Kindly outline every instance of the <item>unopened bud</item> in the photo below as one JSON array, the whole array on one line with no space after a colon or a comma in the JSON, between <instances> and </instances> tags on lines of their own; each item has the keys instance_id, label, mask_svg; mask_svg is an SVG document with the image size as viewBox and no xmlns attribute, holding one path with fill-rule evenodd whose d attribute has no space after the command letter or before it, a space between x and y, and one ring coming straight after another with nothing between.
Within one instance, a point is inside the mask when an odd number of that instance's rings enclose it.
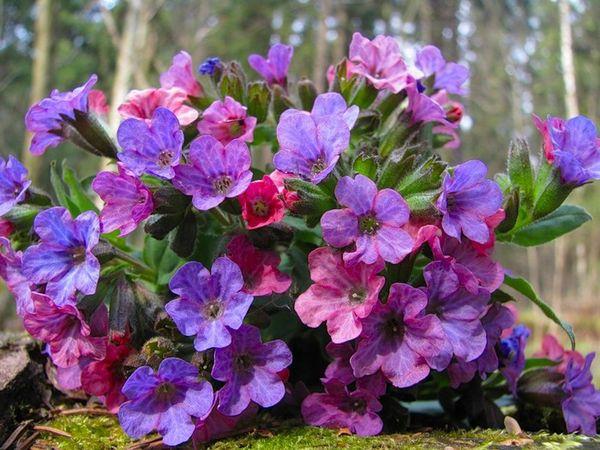
<instances>
[{"instance_id":1,"label":"unopened bud","mask_svg":"<svg viewBox=\"0 0 600 450\"><path fill-rule=\"evenodd\" d=\"M306 78L302 78L298 83L298 94L301 102L303 110L310 111L312 108L315 100L318 94L317 88L313 82Z\"/></svg>"}]
</instances>

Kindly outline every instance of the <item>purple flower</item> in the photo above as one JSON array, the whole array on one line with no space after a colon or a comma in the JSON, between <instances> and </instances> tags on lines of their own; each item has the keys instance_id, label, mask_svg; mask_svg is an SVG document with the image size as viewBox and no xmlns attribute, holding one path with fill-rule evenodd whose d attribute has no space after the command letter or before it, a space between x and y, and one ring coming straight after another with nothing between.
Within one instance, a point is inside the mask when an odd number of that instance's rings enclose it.
<instances>
[{"instance_id":1,"label":"purple flower","mask_svg":"<svg viewBox=\"0 0 600 450\"><path fill-rule=\"evenodd\" d=\"M573 359L569 361L565 375L565 380L562 388L566 396L562 401L562 409L567 428L567 432L572 433L578 431L587 435L596 435L596 421L600 414L600 392L596 390L592 382L591 365L596 353L589 353L585 359L585 364L581 365L577 364Z\"/></svg>"},{"instance_id":2,"label":"purple flower","mask_svg":"<svg viewBox=\"0 0 600 450\"><path fill-rule=\"evenodd\" d=\"M406 89L408 97L408 105L406 112L409 116L409 120L411 125L423 123L435 122L442 125L448 126L453 125L447 120L445 110L438 102L424 93L420 93L417 83L413 80L407 84Z\"/></svg>"},{"instance_id":3,"label":"purple flower","mask_svg":"<svg viewBox=\"0 0 600 450\"><path fill-rule=\"evenodd\" d=\"M428 301L427 296L423 291L401 283L395 283L391 286L387 304L378 303L367 318L363 320L363 332L359 338L356 352L350 359L356 378L372 374L381 369L385 377L396 387L406 387L414 385L428 376L431 368L442 371L449 364L452 354L452 348L448 343L440 320L432 314L424 314Z\"/></svg>"},{"instance_id":4,"label":"purple flower","mask_svg":"<svg viewBox=\"0 0 600 450\"><path fill-rule=\"evenodd\" d=\"M325 393L314 393L305 398L301 406L301 410L304 421L311 425L332 428L348 428L353 433L363 436L375 435L381 432L383 423L377 413L382 409L382 405L372 393L364 389L358 389L351 393L341 381L336 379L325 382Z\"/></svg>"},{"instance_id":5,"label":"purple flower","mask_svg":"<svg viewBox=\"0 0 600 450\"><path fill-rule=\"evenodd\" d=\"M118 141L124 151L118 153L118 157L135 175L139 176L146 173L171 180L175 174L173 167L179 164L184 137L177 118L169 109L162 107L157 107L153 113L150 125L143 120L131 118L124 121L120 124L117 134Z\"/></svg>"},{"instance_id":6,"label":"purple flower","mask_svg":"<svg viewBox=\"0 0 600 450\"><path fill-rule=\"evenodd\" d=\"M27 277L24 276L22 269L22 252L13 250L9 239L0 236L0 276L5 282L8 289L15 297L17 313L22 316L27 312L34 312L34 306L32 298L32 290L33 286Z\"/></svg>"},{"instance_id":7,"label":"purple flower","mask_svg":"<svg viewBox=\"0 0 600 450\"><path fill-rule=\"evenodd\" d=\"M31 154L42 155L48 147L55 147L64 141L62 130L65 118L71 119L75 119L75 111L79 111L84 113L88 113L88 96L92 88L97 81L97 77L94 73L85 84L71 91L66 92L52 91L49 97L43 99L29 108L25 118L26 129L34 134L30 147Z\"/></svg>"},{"instance_id":8,"label":"purple flower","mask_svg":"<svg viewBox=\"0 0 600 450\"><path fill-rule=\"evenodd\" d=\"M496 213L502 204L502 193L500 188L494 181L486 179L487 168L483 162L476 160L472 160L456 166L452 175L447 172L443 180L442 192L437 201L437 207L443 215L442 222L442 227L445 233L459 240L461 239L461 232L471 240L483 244L487 242L490 237L490 231L486 223L486 218Z\"/></svg>"},{"instance_id":9,"label":"purple flower","mask_svg":"<svg viewBox=\"0 0 600 450\"><path fill-rule=\"evenodd\" d=\"M131 172L121 163L117 163L118 173L104 171L99 173L92 182L92 187L105 203L100 215L100 219L103 233L108 233L120 229L120 236L124 236L134 231L138 224L145 219L152 213L154 206L151 191Z\"/></svg>"},{"instance_id":10,"label":"purple flower","mask_svg":"<svg viewBox=\"0 0 600 450\"><path fill-rule=\"evenodd\" d=\"M252 403L240 414L236 416L228 416L219 412L216 406L218 402L218 394L217 392L211 411L207 415L196 422L195 429L192 439L194 446L193 448L198 450L204 448L203 444L215 440L224 438L233 435L236 429L241 425L243 425L256 415L258 408L256 404Z\"/></svg>"},{"instance_id":11,"label":"purple flower","mask_svg":"<svg viewBox=\"0 0 600 450\"><path fill-rule=\"evenodd\" d=\"M595 124L585 116L577 116L565 122L563 127L548 126L552 144L554 164L560 171L562 179L567 184L579 186L590 181L600 179L600 141Z\"/></svg>"},{"instance_id":12,"label":"purple flower","mask_svg":"<svg viewBox=\"0 0 600 450\"><path fill-rule=\"evenodd\" d=\"M212 371L213 378L226 383L219 392L219 400L218 409L221 413L234 416L240 414L253 401L263 407L269 407L278 403L283 397L285 393L284 384L278 374L292 363L292 355L286 344L281 339L262 344L259 328L248 325L242 325L239 329L232 333L232 342L228 347L216 349L214 353L214 365Z\"/></svg>"},{"instance_id":13,"label":"purple flower","mask_svg":"<svg viewBox=\"0 0 600 450\"><path fill-rule=\"evenodd\" d=\"M88 296L96 291L100 268L99 262L92 252L99 240L100 230L99 218L96 213L89 211L83 213L73 219L68 211L61 207L53 207L38 214L35 219L33 228L40 238L40 243L29 247L23 254L23 274L32 282L38 284L47 283L45 293L50 296L57 305L63 305L74 300L76 290Z\"/></svg>"},{"instance_id":14,"label":"purple flower","mask_svg":"<svg viewBox=\"0 0 600 450\"><path fill-rule=\"evenodd\" d=\"M280 44L275 44L270 48L266 59L262 56L257 54L253 54L248 57L248 64L265 79L269 85L278 84L285 88L287 84L287 77L288 69L292 59L294 50L292 46Z\"/></svg>"},{"instance_id":15,"label":"purple flower","mask_svg":"<svg viewBox=\"0 0 600 450\"><path fill-rule=\"evenodd\" d=\"M467 93L461 86L469 79L469 69L463 65L452 62L446 62L440 50L436 47L432 45L427 45L417 55L416 62L416 66L423 72L426 77L434 76L434 89L443 89L452 94L458 94L463 95Z\"/></svg>"},{"instance_id":16,"label":"purple flower","mask_svg":"<svg viewBox=\"0 0 600 450\"><path fill-rule=\"evenodd\" d=\"M182 50L173 57L172 64L167 71L161 74L160 79L161 87L167 89L175 87L184 90L188 96L199 97L202 95L203 91L202 87L195 77L192 68L192 59L189 53Z\"/></svg>"},{"instance_id":17,"label":"purple flower","mask_svg":"<svg viewBox=\"0 0 600 450\"><path fill-rule=\"evenodd\" d=\"M181 333L187 336L195 336L194 344L196 351L203 351L214 347L221 348L230 345L231 341L230 330L237 330L242 324L245 316L253 300L252 296L241 291L244 283L241 271L237 265L226 257L220 257L214 262L211 273L199 262L188 262L178 269L170 281L170 290L180 297L167 303L165 309L174 321Z\"/></svg>"},{"instance_id":18,"label":"purple flower","mask_svg":"<svg viewBox=\"0 0 600 450\"><path fill-rule=\"evenodd\" d=\"M198 72L202 75L213 75L216 69L222 67L222 63L218 57L209 57L200 64L198 68Z\"/></svg>"},{"instance_id":19,"label":"purple flower","mask_svg":"<svg viewBox=\"0 0 600 450\"><path fill-rule=\"evenodd\" d=\"M498 350L500 358L500 371L507 380L511 392L516 395L517 382L519 377L525 368L525 347L531 331L525 325L518 325L513 328L511 335L505 338L501 339L498 345Z\"/></svg>"},{"instance_id":20,"label":"purple flower","mask_svg":"<svg viewBox=\"0 0 600 450\"><path fill-rule=\"evenodd\" d=\"M191 143L188 158L189 164L177 166L175 170L174 186L186 194L193 196L193 205L200 210L208 210L219 205L226 198L234 198L243 193L248 187L252 179L250 150L242 140L234 140L225 146L213 137L208 135L199 137Z\"/></svg>"},{"instance_id":21,"label":"purple flower","mask_svg":"<svg viewBox=\"0 0 600 450\"><path fill-rule=\"evenodd\" d=\"M0 157L0 217L8 212L17 204L24 200L27 189L31 184L31 180L27 179L28 171L14 156L9 155L7 161Z\"/></svg>"},{"instance_id":22,"label":"purple flower","mask_svg":"<svg viewBox=\"0 0 600 450\"><path fill-rule=\"evenodd\" d=\"M427 286L429 301L427 308L427 312L435 315L440 319L441 325L447 341L451 344L454 355L467 362L474 360L482 354L486 346L486 333L480 320L486 311L486 307L490 298L490 292L480 287L475 293L471 293L462 286L459 278L446 261L434 261L425 267L423 273Z\"/></svg>"},{"instance_id":23,"label":"purple flower","mask_svg":"<svg viewBox=\"0 0 600 450\"><path fill-rule=\"evenodd\" d=\"M163 441L166 445L175 446L188 440L196 429L191 417L204 417L211 409L213 401L213 392L210 383L199 379L199 370L193 365L178 358L166 358L161 363L156 373L150 366L143 366L136 369L123 386L122 392L129 400L121 405L118 415L120 423L123 429L130 437L137 439L155 430L163 437Z\"/></svg>"},{"instance_id":24,"label":"purple flower","mask_svg":"<svg viewBox=\"0 0 600 450\"><path fill-rule=\"evenodd\" d=\"M379 258L395 264L400 262L412 249L413 242L411 236L401 228L408 222L410 210L407 204L399 193L391 189L384 189L378 192L375 183L367 177L359 174L353 179L347 176L343 177L338 183L335 190L337 201L345 208L327 211L321 218L321 224L324 239L329 245L340 248L356 242L356 250L344 253L344 260L350 263L355 263L361 261L367 264L373 264Z\"/></svg>"},{"instance_id":25,"label":"purple flower","mask_svg":"<svg viewBox=\"0 0 600 450\"><path fill-rule=\"evenodd\" d=\"M481 321L486 334L486 346L482 354L474 360L467 362L458 358L449 365L448 369L448 373L452 387L457 388L460 384L468 382L474 377L477 372L483 380L490 373L498 369L499 363L497 353L495 348L499 341L503 331L511 327L514 322L514 317L511 311L507 308L499 304L495 303L490 305L486 314L482 317Z\"/></svg>"},{"instance_id":26,"label":"purple flower","mask_svg":"<svg viewBox=\"0 0 600 450\"><path fill-rule=\"evenodd\" d=\"M393 37L380 35L371 40L364 37L359 32L353 34L349 49L349 59L351 63L349 70L352 74L356 74L365 78L378 90L387 89L395 93L397 93L406 87L409 74L401 53L398 43Z\"/></svg>"},{"instance_id":27,"label":"purple flower","mask_svg":"<svg viewBox=\"0 0 600 450\"><path fill-rule=\"evenodd\" d=\"M277 127L277 136L280 148L273 158L274 165L280 171L297 175L314 183L319 183L332 171L340 156L348 148L350 141L350 131L358 115L358 110L356 106L348 108L343 98L338 93L327 93L317 97L311 113L293 109L288 110L283 113Z\"/></svg>"}]
</instances>

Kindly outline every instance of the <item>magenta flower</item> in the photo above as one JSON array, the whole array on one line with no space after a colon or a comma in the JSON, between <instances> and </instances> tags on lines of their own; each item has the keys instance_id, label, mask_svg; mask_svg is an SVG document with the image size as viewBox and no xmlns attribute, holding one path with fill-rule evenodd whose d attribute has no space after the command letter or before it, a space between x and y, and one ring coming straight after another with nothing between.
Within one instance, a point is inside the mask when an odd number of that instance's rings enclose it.
<instances>
[{"instance_id":1,"label":"magenta flower","mask_svg":"<svg viewBox=\"0 0 600 450\"><path fill-rule=\"evenodd\" d=\"M463 95L467 93L465 89L461 87L469 78L469 69L463 65L452 62L447 62L438 48L432 45L427 45L417 54L416 65L423 73L427 77L434 76L434 89L445 90L451 94L458 94Z\"/></svg>"},{"instance_id":2,"label":"magenta flower","mask_svg":"<svg viewBox=\"0 0 600 450\"><path fill-rule=\"evenodd\" d=\"M194 346L197 351L202 351L212 348L219 348L228 346L231 342L231 330L235 330L240 327L253 299L251 295L241 292L243 281L242 273L237 265L226 257L220 257L214 262L211 273L199 262L189 262L180 267L173 276L169 284L170 290L179 296L165 305L165 310L171 317L182 334L186 336L195 336Z\"/></svg>"},{"instance_id":3,"label":"magenta flower","mask_svg":"<svg viewBox=\"0 0 600 450\"><path fill-rule=\"evenodd\" d=\"M572 359L576 365L584 366L585 360L583 355L577 351L573 350L566 350L560 343L556 337L551 334L545 334L542 340L541 350L532 355L537 358L546 358L558 363L553 369L561 373L566 373L567 366Z\"/></svg>"},{"instance_id":4,"label":"magenta flower","mask_svg":"<svg viewBox=\"0 0 600 450\"><path fill-rule=\"evenodd\" d=\"M270 295L274 293L285 293L289 288L292 281L289 275L280 271L278 267L281 261L280 257L275 252L254 247L246 235L237 235L227 244L226 253L228 258L238 265L241 270L244 280L243 291L254 296L261 296Z\"/></svg>"},{"instance_id":5,"label":"magenta flower","mask_svg":"<svg viewBox=\"0 0 600 450\"><path fill-rule=\"evenodd\" d=\"M22 316L27 312L34 312L34 306L32 298L32 291L34 286L26 276L24 276L22 268L22 252L13 250L9 239L0 236L0 276L5 282L8 289L15 298L17 313Z\"/></svg>"},{"instance_id":6,"label":"magenta flower","mask_svg":"<svg viewBox=\"0 0 600 450\"><path fill-rule=\"evenodd\" d=\"M224 145L228 144L235 139L239 139L248 142L252 142L257 119L247 115L247 108L239 103L227 95L223 101L218 100L212 103L202 114L201 120L197 124L198 131L203 135L210 135L214 137Z\"/></svg>"},{"instance_id":7,"label":"magenta flower","mask_svg":"<svg viewBox=\"0 0 600 450\"><path fill-rule=\"evenodd\" d=\"M400 262L412 249L413 242L411 236L401 228L409 221L409 208L405 201L399 193L391 189L385 189L378 191L374 182L368 178L359 174L353 179L347 176L343 177L338 183L335 190L337 201L345 208L327 211L321 218L321 225L324 239L329 245L340 248L356 243L356 250L344 253L344 261L353 264L361 261L367 264L373 264L379 258L395 264Z\"/></svg>"},{"instance_id":8,"label":"magenta flower","mask_svg":"<svg viewBox=\"0 0 600 450\"><path fill-rule=\"evenodd\" d=\"M129 400L121 405L118 415L120 423L123 429L131 438L138 439L155 430L163 437L164 444L174 446L186 441L194 434L195 427L192 417L204 417L211 409L213 401L213 392L210 383L199 379L199 371L195 366L181 359L171 357L163 360L156 372L149 366L143 366L136 369L123 386L122 392Z\"/></svg>"},{"instance_id":9,"label":"magenta flower","mask_svg":"<svg viewBox=\"0 0 600 450\"><path fill-rule=\"evenodd\" d=\"M88 99L88 103L89 111L105 120L108 115L109 111L109 106L107 101L106 96L103 91L95 89L89 90Z\"/></svg>"},{"instance_id":10,"label":"magenta flower","mask_svg":"<svg viewBox=\"0 0 600 450\"><path fill-rule=\"evenodd\" d=\"M524 325L517 325L512 330L510 336L502 338L498 344L498 348L500 363L500 371L506 379L511 392L516 396L517 384L518 379L525 367L525 348L531 331Z\"/></svg>"},{"instance_id":11,"label":"magenta flower","mask_svg":"<svg viewBox=\"0 0 600 450\"><path fill-rule=\"evenodd\" d=\"M99 217L92 211L85 212L73 219L67 209L60 207L53 207L38 214L35 219L33 228L40 238L40 243L29 247L24 253L22 267L23 273L32 283L39 284L46 283L45 293L59 306L74 301L74 295L78 291L86 295L92 295L96 290L100 269L99 262L92 252L99 240L100 230Z\"/></svg>"},{"instance_id":12,"label":"magenta flower","mask_svg":"<svg viewBox=\"0 0 600 450\"><path fill-rule=\"evenodd\" d=\"M308 326L314 328L318 327L321 323L326 322L328 331L334 343L342 343L355 338L362 332L362 324L361 319L368 317L378 300L378 295L384 284L385 278L377 275L384 267L382 260L376 260L374 264L368 265L361 262L351 265L344 262L341 252L325 247L316 249L310 253L308 260L311 276L313 283L309 289L297 298L294 307L301 321Z\"/></svg>"},{"instance_id":13,"label":"magenta flower","mask_svg":"<svg viewBox=\"0 0 600 450\"><path fill-rule=\"evenodd\" d=\"M23 319L24 326L29 334L47 344L49 349L52 360L57 366L65 368L78 364L80 359L87 356L96 359L103 359L106 353L107 338L105 334L101 336L94 336L89 326L85 321L80 311L72 305L58 306L46 295L34 292L31 294L35 312L25 312Z\"/></svg>"},{"instance_id":14,"label":"magenta flower","mask_svg":"<svg viewBox=\"0 0 600 450\"><path fill-rule=\"evenodd\" d=\"M500 188L494 181L486 179L487 168L483 162L476 160L471 160L456 166L452 175L447 172L443 180L442 192L437 201L437 207L443 215L442 222L442 227L445 233L459 240L461 239L461 233L471 240L483 244L490 239L490 232L485 219L494 214L502 207L502 193Z\"/></svg>"},{"instance_id":15,"label":"magenta flower","mask_svg":"<svg viewBox=\"0 0 600 450\"><path fill-rule=\"evenodd\" d=\"M160 75L160 79L161 87L165 89L176 88L182 89L188 96L195 97L200 97L203 93L202 87L195 77L193 72L192 61L190 54L183 50L173 56L172 63L168 70Z\"/></svg>"},{"instance_id":16,"label":"magenta flower","mask_svg":"<svg viewBox=\"0 0 600 450\"><path fill-rule=\"evenodd\" d=\"M348 148L350 141L350 128L354 125L358 112L356 107L347 108L344 99L338 94L322 94L316 99L311 113L293 109L287 110L282 114L277 129L277 138L281 149L274 155L273 162L276 168L280 171L297 175L314 183L319 183L332 171L340 156Z\"/></svg>"},{"instance_id":17,"label":"magenta flower","mask_svg":"<svg viewBox=\"0 0 600 450\"><path fill-rule=\"evenodd\" d=\"M117 163L118 173L104 171L99 173L92 182L92 187L105 203L100 215L100 220L103 233L108 233L118 229L122 237L135 230L138 224L144 220L152 213L154 206L151 191L131 172L121 163Z\"/></svg>"},{"instance_id":18,"label":"magenta flower","mask_svg":"<svg viewBox=\"0 0 600 450\"><path fill-rule=\"evenodd\" d=\"M425 267L423 273L427 286L427 292L429 299L427 307L427 312L435 315L440 319L441 325L447 341L451 344L453 352L457 357L467 362L474 360L482 354L487 344L486 334L481 321L490 298L490 293L481 287L476 293L469 292L461 285L459 277L451 269L447 263L442 261L434 261Z\"/></svg>"},{"instance_id":19,"label":"magenta flower","mask_svg":"<svg viewBox=\"0 0 600 450\"><path fill-rule=\"evenodd\" d=\"M591 181L600 179L600 141L595 124L585 116L577 116L566 121L563 127L548 126L553 148L553 163L560 171L563 182L570 185L579 186Z\"/></svg>"},{"instance_id":20,"label":"magenta flower","mask_svg":"<svg viewBox=\"0 0 600 450\"><path fill-rule=\"evenodd\" d=\"M369 436L379 434L383 427L383 422L377 413L382 409L382 405L370 391L363 389L357 389L351 393L341 381L335 379L325 382L325 393L314 393L305 398L301 407L302 416L305 422L310 425L337 429L342 428L347 428L353 433L363 436Z\"/></svg>"},{"instance_id":21,"label":"magenta flower","mask_svg":"<svg viewBox=\"0 0 600 450\"><path fill-rule=\"evenodd\" d=\"M397 93L406 87L407 79L409 75L407 67L404 61L397 41L392 37L379 35L372 40L367 39L356 31L353 35L349 50L349 59L352 64L350 68L351 73L364 77L370 83L378 90L386 89L391 91Z\"/></svg>"},{"instance_id":22,"label":"magenta flower","mask_svg":"<svg viewBox=\"0 0 600 450\"><path fill-rule=\"evenodd\" d=\"M261 75L269 85L277 84L285 88L287 85L287 77L288 69L292 59L294 50L292 46L280 44L275 44L270 48L266 59L262 56L257 54L253 54L248 57L248 62L251 68Z\"/></svg>"},{"instance_id":23,"label":"magenta flower","mask_svg":"<svg viewBox=\"0 0 600 450\"><path fill-rule=\"evenodd\" d=\"M405 112L409 115L410 125L425 123L434 122L444 126L450 126L451 124L446 118L446 113L443 107L435 100L424 93L420 92L416 81L411 78L411 81L407 84L406 89L408 97L408 106Z\"/></svg>"},{"instance_id":24,"label":"magenta flower","mask_svg":"<svg viewBox=\"0 0 600 450\"><path fill-rule=\"evenodd\" d=\"M533 121L535 126L541 134L543 147L545 156L549 163L553 163L554 159L554 147L550 133L550 129L554 129L559 131L564 131L565 125L565 120L561 118L549 116L545 121L533 113Z\"/></svg>"},{"instance_id":25,"label":"magenta flower","mask_svg":"<svg viewBox=\"0 0 600 450\"><path fill-rule=\"evenodd\" d=\"M138 176L146 173L171 180L175 175L173 168L179 164L184 137L176 117L172 112L165 108L159 107L153 113L151 122L135 119L127 119L120 124L117 134L118 142L124 150L118 153L118 157L128 169Z\"/></svg>"},{"instance_id":26,"label":"magenta flower","mask_svg":"<svg viewBox=\"0 0 600 450\"><path fill-rule=\"evenodd\" d=\"M187 93L183 90L179 88L172 88L168 89L160 88L152 88L143 90L134 90L130 91L125 100L125 102L118 107L118 112L124 119L131 118L142 120L150 124L157 108L162 107L171 111L177 118L179 123L183 126L189 125L198 118L198 110L186 105L187 97Z\"/></svg>"},{"instance_id":27,"label":"magenta flower","mask_svg":"<svg viewBox=\"0 0 600 450\"><path fill-rule=\"evenodd\" d=\"M28 179L28 171L14 156L9 155L7 161L0 156L0 217L8 212L17 204L23 201L25 197L27 189L31 184L31 180Z\"/></svg>"},{"instance_id":28,"label":"magenta flower","mask_svg":"<svg viewBox=\"0 0 600 450\"><path fill-rule=\"evenodd\" d=\"M244 141L234 140L225 146L212 136L200 136L191 143L188 158L189 164L177 166L175 170L174 186L187 195L193 196L193 205L200 210L207 210L217 206L227 198L233 198L238 196L246 190L252 179L250 151Z\"/></svg>"},{"instance_id":29,"label":"magenta flower","mask_svg":"<svg viewBox=\"0 0 600 450\"><path fill-rule=\"evenodd\" d=\"M253 401L263 407L275 406L285 395L285 387L278 373L290 365L292 361L292 355L286 344L281 339L262 344L259 329L249 325L242 325L239 329L232 333L232 341L228 347L216 349L214 353L214 365L212 371L213 378L226 383L219 392L218 410L223 414L235 416L243 412L248 406Z\"/></svg>"},{"instance_id":30,"label":"magenta flower","mask_svg":"<svg viewBox=\"0 0 600 450\"><path fill-rule=\"evenodd\" d=\"M391 286L387 304L378 303L369 316L363 320L363 332L359 338L356 352L350 360L355 376L360 377L372 374L381 369L385 377L397 387L407 387L415 384L428 376L431 368L442 371L449 364L452 354L452 349L448 342L439 319L434 315L424 313L428 301L425 292L405 284L395 283Z\"/></svg>"},{"instance_id":31,"label":"magenta flower","mask_svg":"<svg viewBox=\"0 0 600 450\"><path fill-rule=\"evenodd\" d=\"M64 141L62 130L66 118L71 119L75 119L75 111L79 111L84 113L88 113L88 96L91 89L97 81L97 77L94 73L84 85L67 92L60 92L56 89L51 92L50 97L45 98L30 107L25 117L25 125L28 131L34 134L30 147L31 153L35 155L41 155L49 148L55 147Z\"/></svg>"},{"instance_id":32,"label":"magenta flower","mask_svg":"<svg viewBox=\"0 0 600 450\"><path fill-rule=\"evenodd\" d=\"M218 402L218 393L217 393L211 410L207 415L196 422L196 427L192 439L195 449L199 450L205 447L201 445L214 440L225 438L233 434L236 428L256 415L258 408L256 404L252 403L240 414L235 416L231 416L225 415L219 412L216 406ZM200 444L197 448L195 444Z\"/></svg>"},{"instance_id":33,"label":"magenta flower","mask_svg":"<svg viewBox=\"0 0 600 450\"><path fill-rule=\"evenodd\" d=\"M560 402L568 433L579 431L584 434L594 436L596 435L596 421L600 415L600 393L594 386L592 382L591 365L596 353L591 353L586 356L584 365L577 364L574 360L570 361L566 370L564 383L562 387L566 397Z\"/></svg>"}]
</instances>

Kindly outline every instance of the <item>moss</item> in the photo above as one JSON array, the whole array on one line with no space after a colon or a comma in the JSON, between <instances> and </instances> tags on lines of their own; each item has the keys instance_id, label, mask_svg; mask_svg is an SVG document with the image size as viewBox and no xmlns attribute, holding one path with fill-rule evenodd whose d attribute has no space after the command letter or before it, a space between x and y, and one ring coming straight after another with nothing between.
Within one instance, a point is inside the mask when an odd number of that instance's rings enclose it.
<instances>
[{"instance_id":1,"label":"moss","mask_svg":"<svg viewBox=\"0 0 600 450\"><path fill-rule=\"evenodd\" d=\"M497 430L482 430L434 431L393 434L366 438L342 435L335 430L285 424L274 430L260 429L243 435L207 445L207 450L249 449L255 450L316 449L344 449L349 450L394 449L419 450L442 449L449 447L456 449L488 449L502 448L512 437L505 432ZM66 438L47 433L43 434L39 444L62 450L91 450L124 449L133 442L123 434L115 418L104 416L88 416L77 415L59 417L45 424L71 434L73 438ZM521 448L529 448L566 449L580 447L583 442L593 442L588 448L599 444L600 440L572 435L557 435L542 432L531 435L534 442Z\"/></svg>"}]
</instances>

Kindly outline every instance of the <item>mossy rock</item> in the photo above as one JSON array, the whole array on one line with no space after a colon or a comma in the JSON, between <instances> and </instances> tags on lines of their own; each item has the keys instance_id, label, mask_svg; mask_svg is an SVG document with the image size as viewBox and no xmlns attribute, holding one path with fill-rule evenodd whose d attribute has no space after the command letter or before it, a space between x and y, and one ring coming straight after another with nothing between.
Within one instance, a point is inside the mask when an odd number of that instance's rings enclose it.
<instances>
[{"instance_id":1,"label":"mossy rock","mask_svg":"<svg viewBox=\"0 0 600 450\"><path fill-rule=\"evenodd\" d=\"M365 438L346 435L335 430L301 426L288 423L273 429L257 429L236 437L209 444L205 448L214 450L237 449L275 450L284 449L346 449L350 450L391 449L496 449L511 448L511 440L524 448L562 449L575 448L587 449L600 448L600 439L574 435L562 435L543 433L531 434L531 441L511 435L499 430L464 430L447 432L433 431L394 434ZM125 449L134 444L121 430L116 419L110 416L96 416L75 415L71 416L59 416L44 425L69 433L71 437L63 437L44 432L33 447L39 449L86 450Z\"/></svg>"}]
</instances>

